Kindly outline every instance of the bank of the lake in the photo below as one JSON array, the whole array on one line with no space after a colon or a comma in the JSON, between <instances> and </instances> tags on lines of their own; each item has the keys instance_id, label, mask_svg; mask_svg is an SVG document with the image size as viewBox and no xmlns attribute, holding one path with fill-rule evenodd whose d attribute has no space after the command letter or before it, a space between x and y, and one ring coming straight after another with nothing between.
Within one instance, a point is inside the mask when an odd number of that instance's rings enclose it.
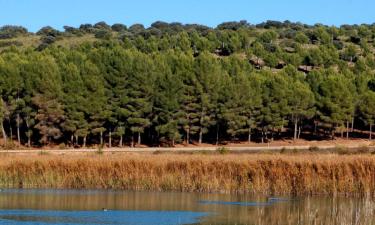
<instances>
[{"instance_id":1,"label":"bank of the lake","mask_svg":"<svg viewBox=\"0 0 375 225\"><path fill-rule=\"evenodd\" d=\"M30 155L21 155L3 154L0 159L0 187L5 188L42 188L140 190L196 192L210 192L280 194L304 195L319 194L346 194L375 196L375 154L342 155L329 153L325 154L317 153L291 154L190 154L148 154L112 153L108 154L88 153L86 154L68 154L55 155L50 154Z\"/></svg>"}]
</instances>

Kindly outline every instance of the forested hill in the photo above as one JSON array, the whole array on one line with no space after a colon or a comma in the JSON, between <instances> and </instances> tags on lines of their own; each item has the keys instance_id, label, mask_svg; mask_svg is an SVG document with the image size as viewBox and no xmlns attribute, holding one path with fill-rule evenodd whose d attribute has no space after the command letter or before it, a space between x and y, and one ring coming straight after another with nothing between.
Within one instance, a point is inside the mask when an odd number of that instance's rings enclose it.
<instances>
[{"instance_id":1,"label":"forested hill","mask_svg":"<svg viewBox=\"0 0 375 225\"><path fill-rule=\"evenodd\" d=\"M170 145L196 142L215 143L225 141L271 141L276 138L333 138L337 136L349 137L363 133L368 138L375 118L375 80L374 73L375 25L345 25L337 28L319 25L310 26L298 23L269 21L255 26L242 21L224 23L213 29L202 25L156 22L146 29L143 25L137 24L127 27L121 24L108 25L103 22L82 25L78 28L65 26L63 32L47 26L35 33L29 33L24 27L8 26L0 27L0 122L4 144L17 143L37 146L51 144L62 144L80 146L102 144L113 146L132 145L136 142L151 145Z\"/></svg>"}]
</instances>

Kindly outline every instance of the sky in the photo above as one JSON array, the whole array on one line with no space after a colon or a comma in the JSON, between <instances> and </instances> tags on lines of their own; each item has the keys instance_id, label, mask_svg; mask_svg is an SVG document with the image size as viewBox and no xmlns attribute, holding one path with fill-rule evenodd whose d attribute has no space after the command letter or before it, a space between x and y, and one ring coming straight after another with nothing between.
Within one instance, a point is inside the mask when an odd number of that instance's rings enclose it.
<instances>
[{"instance_id":1,"label":"sky","mask_svg":"<svg viewBox=\"0 0 375 225\"><path fill-rule=\"evenodd\" d=\"M0 0L0 25L21 25L32 31L36 31L47 24L61 31L64 24L77 27L84 23L95 23L103 20L109 24L118 23L129 25L136 23L141 23L147 26L156 21L191 23L196 23L214 27L222 22L246 20L253 25L268 20L273 20L299 22L310 24L321 23L327 25L358 24L375 22L375 0L370 0Z\"/></svg>"}]
</instances>

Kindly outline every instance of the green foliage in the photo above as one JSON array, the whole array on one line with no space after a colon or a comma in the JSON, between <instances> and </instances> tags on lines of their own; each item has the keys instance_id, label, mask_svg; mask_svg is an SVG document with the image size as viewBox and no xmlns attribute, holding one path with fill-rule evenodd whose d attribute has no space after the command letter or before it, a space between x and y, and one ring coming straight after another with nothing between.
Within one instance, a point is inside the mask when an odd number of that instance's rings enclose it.
<instances>
[{"instance_id":1,"label":"green foliage","mask_svg":"<svg viewBox=\"0 0 375 225\"><path fill-rule=\"evenodd\" d=\"M48 151L42 150L40 151L39 151L38 155L43 156L51 155L50 154Z\"/></svg>"},{"instance_id":2,"label":"green foliage","mask_svg":"<svg viewBox=\"0 0 375 225\"><path fill-rule=\"evenodd\" d=\"M321 25L310 26L297 23L270 21L254 26L245 21L224 23L213 29L202 25L188 25L158 21L148 28L138 23L128 27L122 24L109 25L104 22L82 25L78 28L64 26L65 31L61 32L51 27L44 27L34 35L22 27L6 26L0 28L1 47L0 60L0 129L4 141L9 143L17 137L17 142L31 146L63 143L67 146L106 145L120 145L132 143L172 146L183 143L218 143L222 141L263 141L287 135L298 139L302 131L315 132L324 137L334 136L337 130L343 130L353 121L358 121L357 129L370 129L370 138L375 117L374 108L375 70L373 37L375 29L372 25L329 27Z\"/></svg>"},{"instance_id":3,"label":"green foliage","mask_svg":"<svg viewBox=\"0 0 375 225\"><path fill-rule=\"evenodd\" d=\"M105 154L104 153L103 148L102 146L99 146L96 152L96 154L101 155Z\"/></svg>"},{"instance_id":4,"label":"green foliage","mask_svg":"<svg viewBox=\"0 0 375 225\"><path fill-rule=\"evenodd\" d=\"M231 153L229 152L231 151L227 148L225 147L219 147L219 149L218 147L216 151L220 154L223 155Z\"/></svg>"},{"instance_id":5,"label":"green foliage","mask_svg":"<svg viewBox=\"0 0 375 225\"><path fill-rule=\"evenodd\" d=\"M361 116L365 123L369 125L373 125L375 121L375 103L374 105L375 99L375 92L369 90L361 96L360 100L359 109Z\"/></svg>"},{"instance_id":6,"label":"green foliage","mask_svg":"<svg viewBox=\"0 0 375 225\"><path fill-rule=\"evenodd\" d=\"M8 26L4 26L0 27L0 39L8 39L17 37L26 35L28 32L26 28L19 26L14 26L6 25Z\"/></svg>"},{"instance_id":7,"label":"green foliage","mask_svg":"<svg viewBox=\"0 0 375 225\"><path fill-rule=\"evenodd\" d=\"M297 32L296 36L295 37L295 41L296 41L301 44L307 44L309 42L309 38L302 32Z\"/></svg>"}]
</instances>

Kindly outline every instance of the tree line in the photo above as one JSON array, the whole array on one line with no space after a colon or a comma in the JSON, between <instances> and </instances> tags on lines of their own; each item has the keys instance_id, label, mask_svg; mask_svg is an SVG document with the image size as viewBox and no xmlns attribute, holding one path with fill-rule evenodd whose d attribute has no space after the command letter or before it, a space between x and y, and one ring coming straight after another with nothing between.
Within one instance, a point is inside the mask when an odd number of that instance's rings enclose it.
<instances>
[{"instance_id":1,"label":"tree line","mask_svg":"<svg viewBox=\"0 0 375 225\"><path fill-rule=\"evenodd\" d=\"M0 35L3 39L38 34L42 43L35 47L9 46L0 52L0 125L4 143L15 142L29 146L37 146L64 143L71 146L106 145L110 147L141 144L173 146L178 143L207 143L218 144L225 141L269 142L277 138L286 137L296 140L300 138L334 138L338 135L349 138L354 129L367 130L371 140L375 114L374 44L375 26L371 25L329 27L321 25L309 26L296 23L271 21L254 26L243 21L224 23L214 29L199 25L186 25L157 22L147 29L140 25L134 25L129 28L120 24L110 26L102 22L94 25L83 25L79 28L65 27L64 33L49 27L43 28L35 34L31 34L21 27L6 26L0 29ZM95 33L96 41L83 43L69 47L60 46L57 40L86 34Z\"/></svg>"}]
</instances>

